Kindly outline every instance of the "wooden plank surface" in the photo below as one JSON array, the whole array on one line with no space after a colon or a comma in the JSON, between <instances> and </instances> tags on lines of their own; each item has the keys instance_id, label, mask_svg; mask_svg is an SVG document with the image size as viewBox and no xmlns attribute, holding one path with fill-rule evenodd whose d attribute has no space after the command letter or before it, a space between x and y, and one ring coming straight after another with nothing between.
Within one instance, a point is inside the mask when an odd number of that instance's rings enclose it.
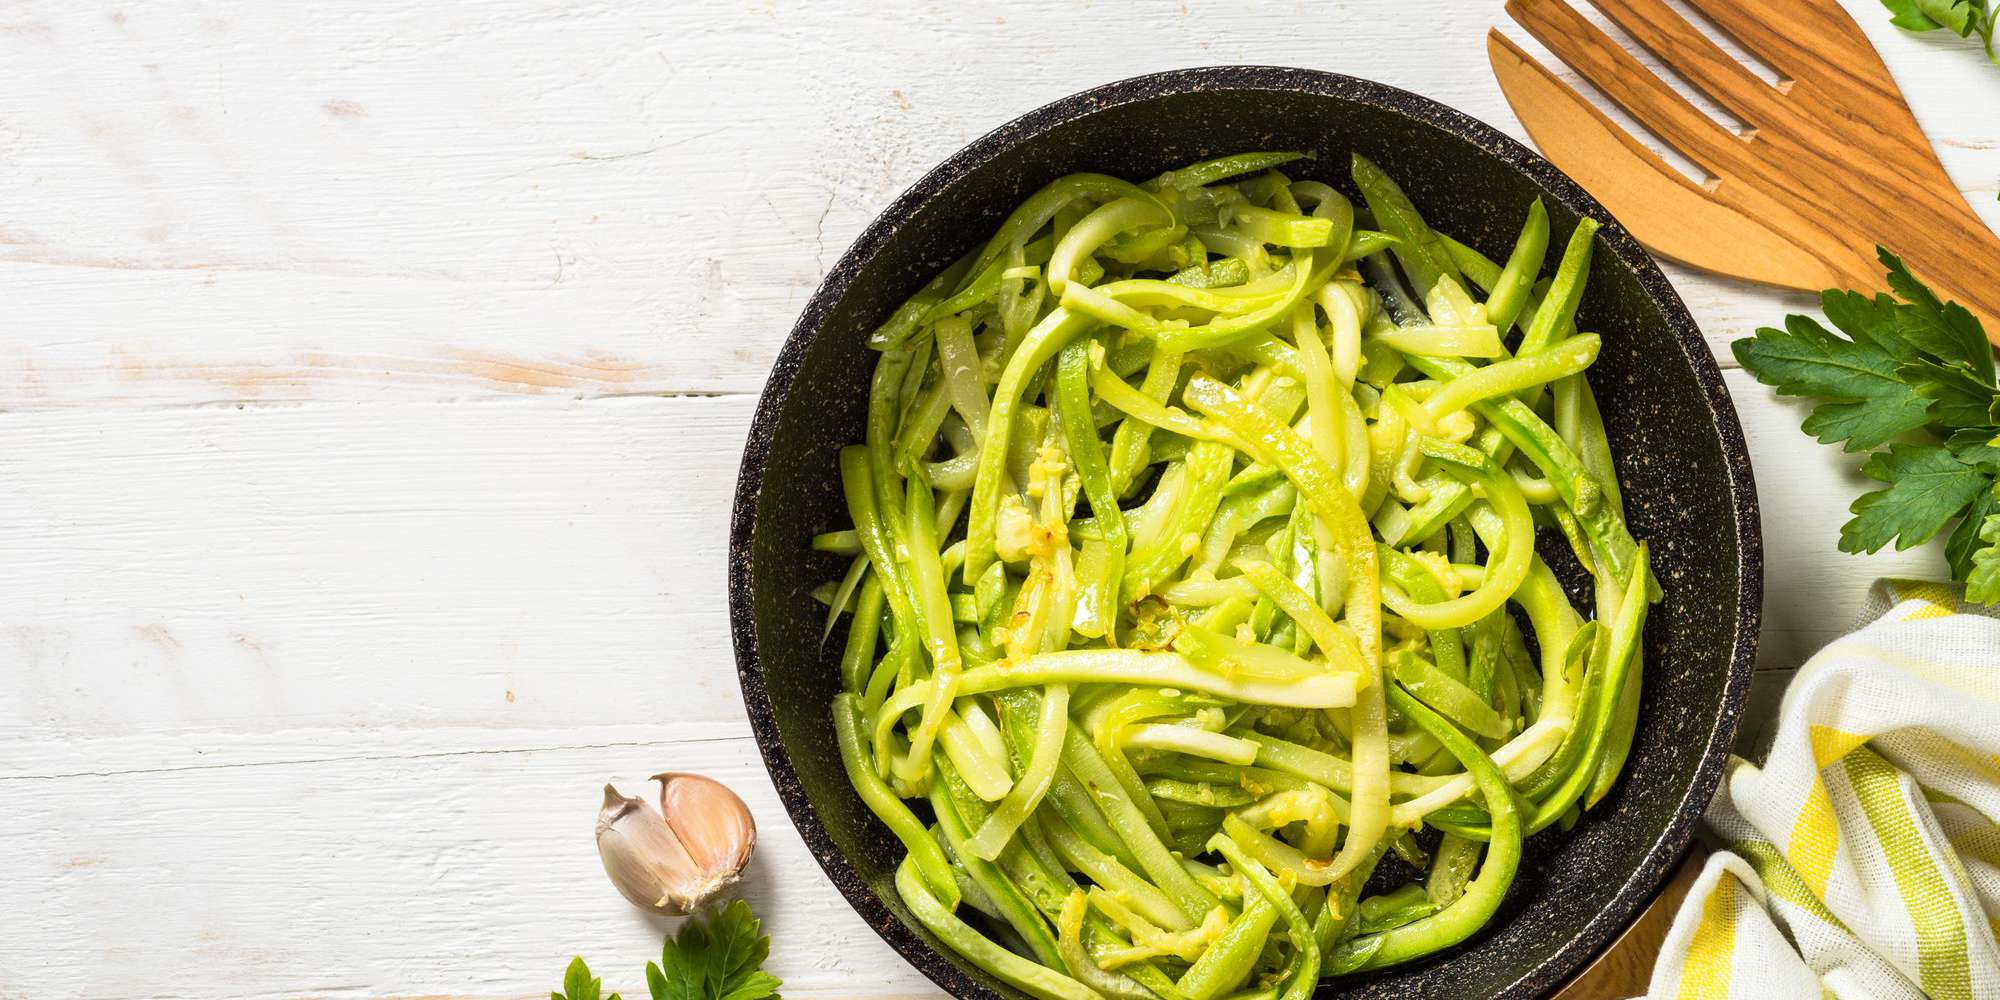
<instances>
[{"instance_id":1,"label":"wooden plank surface","mask_svg":"<svg viewBox=\"0 0 2000 1000\"><path fill-rule=\"evenodd\" d=\"M1481 55L1488 16L1451 1L1138 5L1026 0L994 8L753 2L271 5L221 1L99 7L36 2L0 6L0 50L14 82L0 101L0 541L0 908L0 998L507 998L543 996L578 950L629 995L664 926L630 910L600 877L589 839L600 784L672 767L710 772L742 790L762 824L748 895L769 922L788 996L929 995L931 989L854 918L806 854L763 777L735 689L722 590L728 498L755 392L809 290L873 213L932 164L990 126L1077 89L1148 70L1209 63L1284 62L1373 77L1430 95L1518 135ZM1833 543L1858 480L1848 459L1797 434L1801 411L1730 371L1763 490L1769 569L1763 666L1776 678L1850 623L1873 576L1932 570L1936 550L1843 557ZM1871 3L1855 3L1956 180L1996 223L2000 80L1971 47L1897 35ZM1805 301L1676 269L1670 272L1716 348Z\"/></svg>"}]
</instances>

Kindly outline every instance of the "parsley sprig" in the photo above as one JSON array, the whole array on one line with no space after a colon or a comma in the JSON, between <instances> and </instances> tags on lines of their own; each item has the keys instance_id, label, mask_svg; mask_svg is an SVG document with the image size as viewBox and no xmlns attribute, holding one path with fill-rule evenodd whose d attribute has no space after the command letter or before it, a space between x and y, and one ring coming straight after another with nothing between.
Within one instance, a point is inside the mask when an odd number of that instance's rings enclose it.
<instances>
[{"instance_id":1,"label":"parsley sprig","mask_svg":"<svg viewBox=\"0 0 2000 1000\"><path fill-rule=\"evenodd\" d=\"M600 1000L601 990L601 980L593 976L583 958L577 955L566 969L562 991L552 991L550 1000ZM619 994L613 992L608 1000L622 1000Z\"/></svg>"},{"instance_id":2,"label":"parsley sprig","mask_svg":"<svg viewBox=\"0 0 2000 1000\"><path fill-rule=\"evenodd\" d=\"M708 916L688 919L676 935L664 941L660 963L647 963L646 978L652 1000L761 1000L774 996L782 981L760 968L770 952L770 937L761 933L761 923L742 900L737 900ZM563 991L551 993L551 1000L601 1000L601 980L593 978L582 957L575 957L565 973ZM615 992L607 1000L622 1000Z\"/></svg>"},{"instance_id":3,"label":"parsley sprig","mask_svg":"<svg viewBox=\"0 0 2000 1000\"><path fill-rule=\"evenodd\" d=\"M1882 0L1883 5L1893 13L1892 23L1908 31L1923 32L1942 29L1951 31L1963 39L1976 34L1981 38L1989 60L2000 66L2000 50L1996 50L1996 20L2000 20L2000 10L1991 5L1991 0Z\"/></svg>"},{"instance_id":4,"label":"parsley sprig","mask_svg":"<svg viewBox=\"0 0 2000 1000\"><path fill-rule=\"evenodd\" d=\"M1838 544L1843 552L1876 552L1892 542L1899 551L1928 541L1958 519L1944 547L1952 578L1968 583L1967 598L1980 603L2000 602L2000 389L1996 389L1994 353L1977 318L1956 302L1941 302L1891 251L1877 247L1894 295L1832 290L1822 293L1822 311L1844 338L1807 316L1788 315L1784 329L1764 328L1732 345L1736 358L1754 376L1784 395L1819 399L1802 428L1823 443L1840 443L1847 452L1871 451L1861 472L1886 486L1855 499Z\"/></svg>"}]
</instances>

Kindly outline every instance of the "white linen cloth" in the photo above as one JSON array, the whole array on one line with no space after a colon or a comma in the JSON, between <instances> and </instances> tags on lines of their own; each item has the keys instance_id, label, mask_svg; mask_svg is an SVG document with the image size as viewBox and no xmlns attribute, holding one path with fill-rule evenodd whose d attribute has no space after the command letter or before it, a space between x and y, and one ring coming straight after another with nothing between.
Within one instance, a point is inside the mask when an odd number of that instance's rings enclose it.
<instances>
[{"instance_id":1,"label":"white linen cloth","mask_svg":"<svg viewBox=\"0 0 2000 1000\"><path fill-rule=\"evenodd\" d=\"M1871 591L1870 623L1821 650L1801 669L1784 696L1774 745L1763 767L1735 758L1706 816L1706 833L1715 848L1662 944L1647 995L1650 1000L1823 998L2000 998L2000 748L2000 624L1986 608L1965 606L1957 588L1905 581L1881 581Z\"/></svg>"}]
</instances>

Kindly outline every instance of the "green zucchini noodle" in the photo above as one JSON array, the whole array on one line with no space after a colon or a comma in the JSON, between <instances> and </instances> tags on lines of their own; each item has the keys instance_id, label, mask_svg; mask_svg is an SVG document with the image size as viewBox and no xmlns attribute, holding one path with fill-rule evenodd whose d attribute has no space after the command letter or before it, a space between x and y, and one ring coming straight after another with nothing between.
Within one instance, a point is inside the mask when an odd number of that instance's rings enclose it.
<instances>
[{"instance_id":1,"label":"green zucchini noodle","mask_svg":"<svg viewBox=\"0 0 2000 1000\"><path fill-rule=\"evenodd\" d=\"M812 546L828 554L827 631L848 620L833 715L842 762L862 801L909 850L895 882L909 912L962 957L1035 997L1210 1000L1246 992L1300 1000L1323 978L1390 966L1450 947L1478 932L1506 898L1528 835L1573 821L1612 789L1634 738L1645 614L1659 595L1645 548L1627 529L1605 430L1588 379L1601 339L1576 327L1597 226L1584 218L1551 262L1549 213L1535 200L1503 265L1429 226L1394 180L1357 154L1350 191L1284 173L1314 166L1301 154L1258 152L1200 162L1138 184L1095 173L1061 177L1027 199L979 249L933 279L877 331L865 438L839 455L849 523L825 525ZM1595 621L1574 606L1535 544L1541 527L1594 578ZM1420 874L1391 893L1362 895L1377 866L1392 852Z\"/></svg>"}]
</instances>

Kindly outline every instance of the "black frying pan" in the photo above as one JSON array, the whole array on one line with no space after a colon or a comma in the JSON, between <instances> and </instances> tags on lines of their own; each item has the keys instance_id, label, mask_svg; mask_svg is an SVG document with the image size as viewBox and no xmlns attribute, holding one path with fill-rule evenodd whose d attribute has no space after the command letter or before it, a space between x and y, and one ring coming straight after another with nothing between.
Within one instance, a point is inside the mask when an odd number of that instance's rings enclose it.
<instances>
[{"instance_id":1,"label":"black frying pan","mask_svg":"<svg viewBox=\"0 0 2000 1000\"><path fill-rule=\"evenodd\" d=\"M1721 775L1751 678L1762 584L1756 495L1742 435L1719 371L1684 305L1643 249L1580 187L1539 156L1490 127L1422 97L1369 81L1295 68L1229 67L1169 72L1121 81L1045 106L982 137L919 180L864 231L813 296L781 352L756 414L741 468L732 528L729 580L733 634L747 710L773 781L803 837L839 890L894 949L958 998L1018 995L934 943L899 905L891 880L903 850L852 793L836 753L828 706L838 687L838 642L819 643L824 611L809 592L844 569L844 560L809 551L811 535L847 525L836 469L837 448L861 440L867 380L875 355L863 345L867 333L930 276L988 237L1008 210L1049 180L1072 171L1097 171L1138 180L1201 158L1249 150L1306 150L1318 155L1285 170L1345 188L1350 152L1361 151L1397 179L1434 226L1504 260L1528 202L1539 193L1550 208L1553 247L1560 247L1582 213L1605 222L1578 322L1605 339L1591 376L1616 454L1633 534L1650 542L1665 596L1647 623L1643 715L1621 784L1572 830L1533 837L1507 903L1487 928L1462 947L1411 966L1322 984L1319 997L1533 997L1551 993L1616 937L1655 894L1684 851ZM1543 550L1583 608L1590 600L1575 566L1546 538Z\"/></svg>"}]
</instances>

